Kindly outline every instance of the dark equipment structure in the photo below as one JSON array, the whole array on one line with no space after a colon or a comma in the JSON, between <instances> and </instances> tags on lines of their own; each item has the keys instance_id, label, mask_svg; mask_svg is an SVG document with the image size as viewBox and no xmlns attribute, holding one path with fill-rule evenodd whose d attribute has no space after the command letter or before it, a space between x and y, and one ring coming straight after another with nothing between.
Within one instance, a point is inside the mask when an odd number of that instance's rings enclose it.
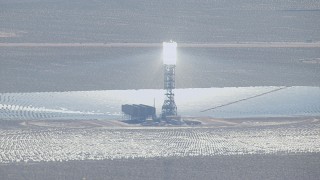
<instances>
[{"instance_id":1,"label":"dark equipment structure","mask_svg":"<svg viewBox=\"0 0 320 180\"><path fill-rule=\"evenodd\" d=\"M145 122L148 118L152 118L152 119L156 118L156 111L155 107L150 106L141 104L134 104L128 105L130 104L124 104L126 105L122 105L122 111L125 115L129 117L129 121L140 123L141 122Z\"/></svg>"}]
</instances>

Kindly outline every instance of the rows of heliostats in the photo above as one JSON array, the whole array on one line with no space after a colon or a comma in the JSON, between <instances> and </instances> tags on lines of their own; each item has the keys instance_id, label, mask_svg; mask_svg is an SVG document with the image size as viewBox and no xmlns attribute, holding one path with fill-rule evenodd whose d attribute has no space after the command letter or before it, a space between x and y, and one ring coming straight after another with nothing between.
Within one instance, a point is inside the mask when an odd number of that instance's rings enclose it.
<instances>
[{"instance_id":1,"label":"rows of heliostats","mask_svg":"<svg viewBox=\"0 0 320 180\"><path fill-rule=\"evenodd\" d=\"M38 130L22 129L0 130L0 163L23 162L58 161L79 160L92 160L134 158L173 157L198 156L233 155L256 154L293 153L297 153L320 152L320 129L319 122L315 122L304 125L302 124L295 127L291 126L293 125L268 127L219 129L215 128L161 128L115 129L54 129Z\"/></svg>"}]
</instances>

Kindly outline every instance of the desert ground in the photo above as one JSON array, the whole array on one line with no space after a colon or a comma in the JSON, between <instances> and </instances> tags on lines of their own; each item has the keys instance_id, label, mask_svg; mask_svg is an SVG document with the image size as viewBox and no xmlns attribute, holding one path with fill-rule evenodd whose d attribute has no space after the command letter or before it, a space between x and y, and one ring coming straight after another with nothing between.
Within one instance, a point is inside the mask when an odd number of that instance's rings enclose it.
<instances>
[{"instance_id":1,"label":"desert ground","mask_svg":"<svg viewBox=\"0 0 320 180\"><path fill-rule=\"evenodd\" d=\"M141 89L161 89L163 82L162 60L161 47L127 48L117 47L113 48L97 47L0 47L1 64L0 68L1 80L0 92L6 93L19 92L44 92L67 91L112 90ZM195 88L228 87L273 86L319 86L319 74L320 70L319 57L319 48L204 48L186 48L178 48L178 58L176 72L176 88Z\"/></svg>"},{"instance_id":2,"label":"desert ground","mask_svg":"<svg viewBox=\"0 0 320 180\"><path fill-rule=\"evenodd\" d=\"M93 1L79 0L75 1L53 0L0 0L0 179L212 179L319 179L320 155L320 53L319 49L320 35L320 2L313 0L274 1L228 0L187 0L164 1L144 0L131 1L125 0L111 1L97 0ZM149 127L124 123L120 108L121 104L141 103L155 106L159 115L163 99L163 68L161 42L173 40L178 43L178 57L176 69L176 100L179 115L185 120L201 122L201 124L176 126L168 125Z\"/></svg>"},{"instance_id":3,"label":"desert ground","mask_svg":"<svg viewBox=\"0 0 320 180\"><path fill-rule=\"evenodd\" d=\"M170 179L185 179L189 180L201 178L206 179L281 179L289 180L294 179L318 179L319 175L319 154L305 154L283 155L236 155L232 156L188 157L154 158L144 159L138 158L134 159L108 160L102 160L96 161L92 160L80 161L39 163L21 164L17 164L1 165L0 172L0 177L3 179L57 179L118 179L132 179L136 180L145 179L163 180Z\"/></svg>"}]
</instances>

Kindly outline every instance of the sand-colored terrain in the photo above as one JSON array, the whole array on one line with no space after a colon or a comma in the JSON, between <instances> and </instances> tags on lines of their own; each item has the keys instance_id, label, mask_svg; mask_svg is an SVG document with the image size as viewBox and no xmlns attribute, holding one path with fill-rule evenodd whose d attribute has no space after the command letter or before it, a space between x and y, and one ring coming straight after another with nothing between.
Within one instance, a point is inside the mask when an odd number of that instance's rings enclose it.
<instances>
[{"instance_id":1,"label":"sand-colored terrain","mask_svg":"<svg viewBox=\"0 0 320 180\"><path fill-rule=\"evenodd\" d=\"M320 48L320 42L309 42L311 43L303 42L253 42L221 43L200 43L194 42L196 43L179 43L177 47L184 48ZM115 48L147 48L162 47L162 43L0 43L0 47L88 47L88 48L92 47ZM8 33L3 33L3 35L11 35Z\"/></svg>"},{"instance_id":2,"label":"sand-colored terrain","mask_svg":"<svg viewBox=\"0 0 320 180\"><path fill-rule=\"evenodd\" d=\"M17 36L17 34L13 32L1 32L0 30L0 38L4 38L15 37Z\"/></svg>"},{"instance_id":3,"label":"sand-colored terrain","mask_svg":"<svg viewBox=\"0 0 320 180\"><path fill-rule=\"evenodd\" d=\"M164 0L158 1L148 0L130 1L80 0L74 1L52 0L1 0L0 6L0 179L9 180L30 179L34 180L79 179L128 179L132 180L211 179L295 179L318 180L320 176L320 86L320 50L320 1L314 0L276 1L228 0ZM157 115L163 103L163 70L161 42L171 40L178 42L178 58L176 70L176 85L175 98L181 118L192 123L177 126L166 124L155 126L130 125L119 121L123 116L120 109L122 104L133 103L153 104L156 98Z\"/></svg>"}]
</instances>

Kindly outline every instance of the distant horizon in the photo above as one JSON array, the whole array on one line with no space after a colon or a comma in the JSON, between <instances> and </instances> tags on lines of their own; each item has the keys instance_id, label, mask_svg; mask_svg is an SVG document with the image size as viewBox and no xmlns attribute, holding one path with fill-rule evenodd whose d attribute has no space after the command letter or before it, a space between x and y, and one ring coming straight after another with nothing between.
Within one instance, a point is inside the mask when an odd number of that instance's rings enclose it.
<instances>
[{"instance_id":1,"label":"distant horizon","mask_svg":"<svg viewBox=\"0 0 320 180\"><path fill-rule=\"evenodd\" d=\"M320 48L320 41L314 42L297 42L292 42L219 42L205 43L197 42L189 43L179 42L178 45L179 48ZM127 48L145 48L149 47L151 48L158 47L162 47L162 43L137 43L131 42L119 43L111 42L113 43L102 42L92 43L94 42L69 43L65 42L61 43L24 43L0 43L0 47L101 47L120 48L118 47Z\"/></svg>"}]
</instances>

